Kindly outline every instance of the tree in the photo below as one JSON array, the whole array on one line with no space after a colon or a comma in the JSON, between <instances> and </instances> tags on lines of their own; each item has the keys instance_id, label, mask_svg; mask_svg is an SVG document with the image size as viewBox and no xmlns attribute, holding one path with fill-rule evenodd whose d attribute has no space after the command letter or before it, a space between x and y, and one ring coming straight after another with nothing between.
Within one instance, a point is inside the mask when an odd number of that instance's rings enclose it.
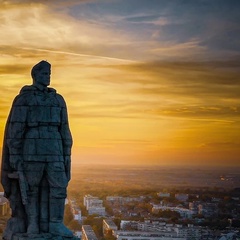
<instances>
[{"instance_id":1,"label":"tree","mask_svg":"<svg viewBox=\"0 0 240 240\"><path fill-rule=\"evenodd\" d=\"M79 230L80 231L82 227L80 223L76 220L72 220L68 225L68 226L71 230L78 231Z\"/></svg>"},{"instance_id":2,"label":"tree","mask_svg":"<svg viewBox=\"0 0 240 240\"><path fill-rule=\"evenodd\" d=\"M64 223L67 227L68 225L73 219L74 218L72 212L71 213L71 208L69 204L65 205L64 219Z\"/></svg>"}]
</instances>

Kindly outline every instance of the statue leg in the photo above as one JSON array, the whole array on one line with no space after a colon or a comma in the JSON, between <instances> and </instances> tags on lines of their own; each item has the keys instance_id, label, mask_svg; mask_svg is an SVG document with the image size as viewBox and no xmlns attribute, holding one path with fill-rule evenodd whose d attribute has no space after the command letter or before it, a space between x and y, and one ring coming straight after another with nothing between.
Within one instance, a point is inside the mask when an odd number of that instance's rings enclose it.
<instances>
[{"instance_id":1,"label":"statue leg","mask_svg":"<svg viewBox=\"0 0 240 240\"><path fill-rule=\"evenodd\" d=\"M42 182L41 181L40 192L40 203L41 201L40 210L40 232L43 233L47 233L49 230L48 221L49 223L49 187L48 183L46 179L46 176L44 176Z\"/></svg>"},{"instance_id":2,"label":"statue leg","mask_svg":"<svg viewBox=\"0 0 240 240\"><path fill-rule=\"evenodd\" d=\"M48 177L50 192L49 205L49 232L55 235L66 237L72 237L73 233L63 224L64 213L66 193L66 188L68 183L65 171L64 164L61 162L55 162L53 163L48 163L48 169L47 167L48 175L47 173Z\"/></svg>"},{"instance_id":3,"label":"statue leg","mask_svg":"<svg viewBox=\"0 0 240 240\"><path fill-rule=\"evenodd\" d=\"M44 163L30 162L26 162L28 163L24 163L24 170L29 187L28 196L28 203L25 207L27 218L27 233L30 234L38 234L39 232L39 225L40 211L39 204L40 206L39 197L39 192L40 184L43 174L43 172L45 164Z\"/></svg>"},{"instance_id":4,"label":"statue leg","mask_svg":"<svg viewBox=\"0 0 240 240\"><path fill-rule=\"evenodd\" d=\"M51 198L53 199L50 199L50 217L49 228L49 232L55 235L57 235L65 237L72 237L73 235L73 234L63 223L64 212L65 202L65 198L59 199L55 198Z\"/></svg>"},{"instance_id":5,"label":"statue leg","mask_svg":"<svg viewBox=\"0 0 240 240\"><path fill-rule=\"evenodd\" d=\"M32 187L29 194L28 195L28 203L26 207L27 219L28 225L27 229L27 233L32 234L34 233L35 234L39 233L39 209L38 192L38 187Z\"/></svg>"}]
</instances>

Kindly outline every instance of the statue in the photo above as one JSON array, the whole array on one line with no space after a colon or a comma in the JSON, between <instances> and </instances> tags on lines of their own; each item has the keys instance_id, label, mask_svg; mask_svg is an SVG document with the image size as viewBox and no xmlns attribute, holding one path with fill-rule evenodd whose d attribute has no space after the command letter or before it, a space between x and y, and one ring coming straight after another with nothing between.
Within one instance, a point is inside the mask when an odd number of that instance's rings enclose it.
<instances>
[{"instance_id":1,"label":"statue","mask_svg":"<svg viewBox=\"0 0 240 240\"><path fill-rule=\"evenodd\" d=\"M4 188L5 195L9 200L12 211L12 216L8 221L6 229L3 236L3 240L28 239L76 239L71 231L63 224L64 210L67 186L70 179L70 173L72 138L69 128L66 104L62 96L56 93L55 89L47 87L50 83L51 65L46 61L41 61L33 67L31 72L33 84L29 86L24 86L14 100L6 125L4 138L1 181Z\"/></svg>"}]
</instances>

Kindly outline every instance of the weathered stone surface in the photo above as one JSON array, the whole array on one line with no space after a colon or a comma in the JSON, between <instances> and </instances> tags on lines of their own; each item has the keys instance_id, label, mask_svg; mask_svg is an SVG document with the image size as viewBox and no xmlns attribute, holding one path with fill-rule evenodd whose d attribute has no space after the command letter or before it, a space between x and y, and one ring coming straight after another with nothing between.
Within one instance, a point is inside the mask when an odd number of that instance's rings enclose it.
<instances>
[{"instance_id":1,"label":"weathered stone surface","mask_svg":"<svg viewBox=\"0 0 240 240\"><path fill-rule=\"evenodd\" d=\"M33 67L32 71L33 83L31 86L24 86L21 90L19 95L15 98L6 124L2 158L1 180L6 196L9 200L12 211L12 216L9 220L5 231L3 235L3 240L31 240L29 239L42 240L48 239L71 240L76 239L71 231L63 225L64 206L66 195L66 190L70 176L72 137L69 129L67 111L65 102L62 96L56 93L56 90L47 87L50 83L50 64L45 61L42 61Z\"/></svg>"}]
</instances>

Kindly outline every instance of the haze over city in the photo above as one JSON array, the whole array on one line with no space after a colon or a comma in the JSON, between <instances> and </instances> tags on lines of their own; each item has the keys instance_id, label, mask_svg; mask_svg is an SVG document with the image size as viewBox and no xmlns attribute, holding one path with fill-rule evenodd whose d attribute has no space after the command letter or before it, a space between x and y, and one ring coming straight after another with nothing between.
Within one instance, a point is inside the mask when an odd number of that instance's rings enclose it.
<instances>
[{"instance_id":1,"label":"haze over city","mask_svg":"<svg viewBox=\"0 0 240 240\"><path fill-rule=\"evenodd\" d=\"M5 123L13 100L23 86L32 84L30 72L33 65L42 60L48 60L52 65L51 86L64 96L68 106L69 119L74 142L72 157L73 164L80 163L104 164L167 165L224 165L239 166L240 146L239 134L240 130L239 100L240 84L239 78L240 48L239 44L240 34L240 2L233 0L225 1L191 0L104 0L100 1L94 0L48 1L8 0L0 3L0 135L0 141L2 142Z\"/></svg>"}]
</instances>

